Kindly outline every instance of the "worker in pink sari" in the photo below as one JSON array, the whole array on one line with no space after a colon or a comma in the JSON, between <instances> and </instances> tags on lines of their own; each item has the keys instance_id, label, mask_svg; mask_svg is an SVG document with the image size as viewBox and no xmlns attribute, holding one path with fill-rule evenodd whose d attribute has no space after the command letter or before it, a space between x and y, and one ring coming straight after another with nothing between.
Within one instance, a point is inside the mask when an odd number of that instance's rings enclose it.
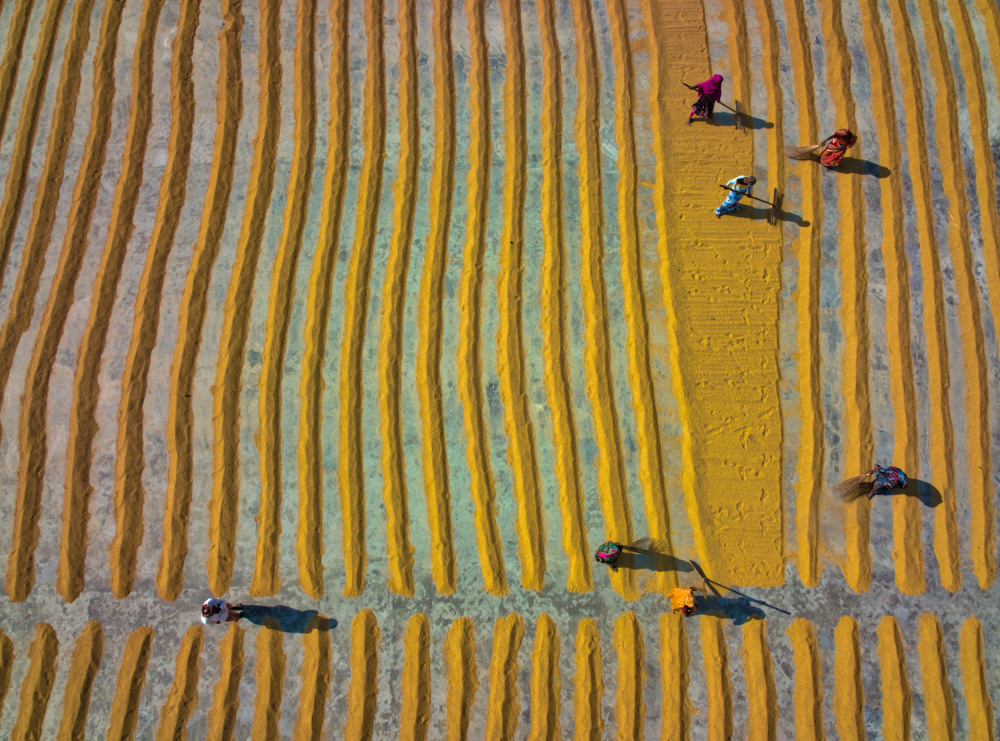
<instances>
[{"instance_id":1,"label":"worker in pink sari","mask_svg":"<svg viewBox=\"0 0 1000 741\"><path fill-rule=\"evenodd\" d=\"M691 109L687 123L690 124L693 117L710 118L714 116L714 105L721 100L723 77L717 74L707 80L690 88L699 93L699 97Z\"/></svg>"}]
</instances>

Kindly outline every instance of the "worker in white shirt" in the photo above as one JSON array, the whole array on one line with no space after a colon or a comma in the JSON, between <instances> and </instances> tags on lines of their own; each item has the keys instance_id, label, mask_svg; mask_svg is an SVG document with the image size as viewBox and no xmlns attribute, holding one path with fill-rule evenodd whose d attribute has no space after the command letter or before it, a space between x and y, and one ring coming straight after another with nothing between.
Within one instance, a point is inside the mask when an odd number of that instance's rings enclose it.
<instances>
[{"instance_id":1,"label":"worker in white shirt","mask_svg":"<svg viewBox=\"0 0 1000 741\"><path fill-rule=\"evenodd\" d=\"M241 619L243 606L242 604L231 604L219 598L212 597L205 601L201 607L201 619L204 624L212 623L235 622Z\"/></svg>"}]
</instances>

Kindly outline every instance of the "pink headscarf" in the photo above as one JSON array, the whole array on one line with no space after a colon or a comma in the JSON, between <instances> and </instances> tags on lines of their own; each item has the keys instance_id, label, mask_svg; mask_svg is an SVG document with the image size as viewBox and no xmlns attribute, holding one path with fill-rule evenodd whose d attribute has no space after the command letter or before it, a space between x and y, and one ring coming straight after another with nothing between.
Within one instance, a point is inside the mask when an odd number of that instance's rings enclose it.
<instances>
[{"instance_id":1,"label":"pink headscarf","mask_svg":"<svg viewBox=\"0 0 1000 741\"><path fill-rule=\"evenodd\" d=\"M716 74L707 80L697 85L696 88L702 94L712 98L716 102L720 101L723 81L723 76Z\"/></svg>"}]
</instances>

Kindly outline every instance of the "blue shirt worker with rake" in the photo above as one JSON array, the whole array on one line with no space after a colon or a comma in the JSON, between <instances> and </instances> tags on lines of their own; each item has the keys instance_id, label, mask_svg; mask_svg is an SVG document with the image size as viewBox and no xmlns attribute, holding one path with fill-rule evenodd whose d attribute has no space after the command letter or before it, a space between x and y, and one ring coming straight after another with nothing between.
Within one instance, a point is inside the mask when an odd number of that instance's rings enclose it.
<instances>
[{"instance_id":1,"label":"blue shirt worker with rake","mask_svg":"<svg viewBox=\"0 0 1000 741\"><path fill-rule=\"evenodd\" d=\"M757 182L755 176L739 176L728 181L724 187L728 192L725 200L715 211L717 218L721 218L723 214L735 212L740 208L739 201L745 196L752 197L752 190L755 183Z\"/></svg>"}]
</instances>

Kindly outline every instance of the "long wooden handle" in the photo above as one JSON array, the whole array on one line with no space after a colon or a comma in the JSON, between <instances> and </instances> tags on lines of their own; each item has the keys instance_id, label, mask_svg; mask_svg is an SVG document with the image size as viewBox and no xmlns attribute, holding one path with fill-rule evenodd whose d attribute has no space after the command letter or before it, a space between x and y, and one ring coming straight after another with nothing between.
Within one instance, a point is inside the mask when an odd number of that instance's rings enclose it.
<instances>
[{"instance_id":1,"label":"long wooden handle","mask_svg":"<svg viewBox=\"0 0 1000 741\"><path fill-rule=\"evenodd\" d=\"M762 199L753 196L748 193L731 188L726 185L721 185L720 183L719 187L727 190L761 202L773 207L775 205Z\"/></svg>"},{"instance_id":2,"label":"long wooden handle","mask_svg":"<svg viewBox=\"0 0 1000 741\"><path fill-rule=\"evenodd\" d=\"M716 102L729 110L735 113L737 112L731 107L721 101L716 101ZM687 83L681 82L684 86L691 90L700 92L697 87L689 85Z\"/></svg>"}]
</instances>

